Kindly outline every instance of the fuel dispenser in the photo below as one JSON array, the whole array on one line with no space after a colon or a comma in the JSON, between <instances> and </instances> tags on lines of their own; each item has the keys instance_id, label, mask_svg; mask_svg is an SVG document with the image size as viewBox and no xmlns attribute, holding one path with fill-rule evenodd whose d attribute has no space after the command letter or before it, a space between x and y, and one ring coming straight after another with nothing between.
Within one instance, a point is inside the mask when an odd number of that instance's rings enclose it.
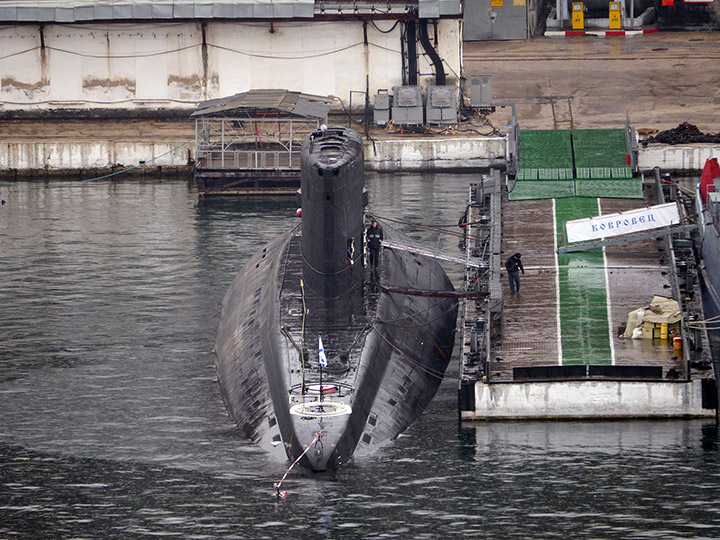
<instances>
[{"instance_id":1,"label":"fuel dispenser","mask_svg":"<svg viewBox=\"0 0 720 540\"><path fill-rule=\"evenodd\" d=\"M580 30L584 29L584 6L583 2L572 2L572 30Z\"/></svg>"},{"instance_id":2,"label":"fuel dispenser","mask_svg":"<svg viewBox=\"0 0 720 540\"><path fill-rule=\"evenodd\" d=\"M622 19L621 2L609 2L609 29L622 29Z\"/></svg>"}]
</instances>

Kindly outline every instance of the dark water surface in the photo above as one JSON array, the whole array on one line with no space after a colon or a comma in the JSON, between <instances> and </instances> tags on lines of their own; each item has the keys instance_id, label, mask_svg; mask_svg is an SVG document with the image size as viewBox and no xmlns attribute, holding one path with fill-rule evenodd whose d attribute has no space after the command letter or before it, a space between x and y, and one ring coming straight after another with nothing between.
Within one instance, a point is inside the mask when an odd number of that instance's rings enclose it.
<instances>
[{"instance_id":1,"label":"dark water surface","mask_svg":"<svg viewBox=\"0 0 720 540\"><path fill-rule=\"evenodd\" d=\"M236 271L255 249L296 223L294 199L198 201L194 189L185 181L125 181L62 187L0 187L0 294L0 538L139 538L157 536L210 539L221 538L720 538L720 463L715 423L706 421L481 423L457 426L455 378L450 374L425 415L383 453L356 461L333 475L294 470L284 485L290 497L277 501L273 487L287 468L245 440L227 416L215 380L212 349L221 299ZM461 213L471 176L436 174L368 177L372 209L380 215L430 223L454 224ZM458 239L403 226L405 231L427 244L455 251ZM449 268L455 284L462 278L459 268Z\"/></svg>"}]
</instances>

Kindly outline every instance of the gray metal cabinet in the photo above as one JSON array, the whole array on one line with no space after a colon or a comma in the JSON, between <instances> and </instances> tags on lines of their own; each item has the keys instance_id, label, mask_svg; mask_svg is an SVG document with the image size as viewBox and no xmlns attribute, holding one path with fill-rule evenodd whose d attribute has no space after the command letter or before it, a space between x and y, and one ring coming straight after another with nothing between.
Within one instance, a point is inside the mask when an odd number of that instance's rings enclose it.
<instances>
[{"instance_id":1,"label":"gray metal cabinet","mask_svg":"<svg viewBox=\"0 0 720 540\"><path fill-rule=\"evenodd\" d=\"M464 14L463 41L502 40L527 39L531 36L531 32L535 25L536 0L464 0Z\"/></svg>"}]
</instances>

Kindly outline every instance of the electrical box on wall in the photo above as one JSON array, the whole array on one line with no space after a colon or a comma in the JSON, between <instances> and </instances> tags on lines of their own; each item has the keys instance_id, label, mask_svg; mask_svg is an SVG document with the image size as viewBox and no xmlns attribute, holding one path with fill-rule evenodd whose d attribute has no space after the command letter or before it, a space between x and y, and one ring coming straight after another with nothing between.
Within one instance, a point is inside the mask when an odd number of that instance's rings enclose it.
<instances>
[{"instance_id":1,"label":"electrical box on wall","mask_svg":"<svg viewBox=\"0 0 720 540\"><path fill-rule=\"evenodd\" d=\"M374 113L373 119L375 124L381 126L385 126L390 119L391 97L386 89L379 89L377 94L374 97Z\"/></svg>"},{"instance_id":2,"label":"electrical box on wall","mask_svg":"<svg viewBox=\"0 0 720 540\"><path fill-rule=\"evenodd\" d=\"M419 86L393 86L392 119L395 124L406 125L422 125L424 122L424 111L422 93L422 88Z\"/></svg>"}]
</instances>

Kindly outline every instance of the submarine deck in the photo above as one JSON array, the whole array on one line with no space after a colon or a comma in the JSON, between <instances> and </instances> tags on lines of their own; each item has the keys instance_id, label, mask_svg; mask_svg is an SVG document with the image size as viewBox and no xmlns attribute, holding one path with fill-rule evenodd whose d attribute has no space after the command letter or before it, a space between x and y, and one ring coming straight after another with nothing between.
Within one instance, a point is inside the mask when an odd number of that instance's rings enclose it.
<instances>
[{"instance_id":1,"label":"submarine deck","mask_svg":"<svg viewBox=\"0 0 720 540\"><path fill-rule=\"evenodd\" d=\"M349 295L348 302L360 300L360 305L344 305L339 314L336 303L325 302L310 290L301 285L303 274L303 264L301 252L301 232L298 228L291 236L281 275L282 282L281 307L281 324L296 347L302 347L307 367L319 368L317 336L321 328L326 333L322 335L323 344L328 364L324 371L341 377L349 368L346 362L347 356L352 348L360 344L362 335L371 325L375 317L379 293L379 289L372 287L368 279L364 280L360 294ZM354 271L363 272L363 278L369 277L369 271L360 265ZM307 316L303 318L303 308ZM311 335L312 342L308 343Z\"/></svg>"}]
</instances>

